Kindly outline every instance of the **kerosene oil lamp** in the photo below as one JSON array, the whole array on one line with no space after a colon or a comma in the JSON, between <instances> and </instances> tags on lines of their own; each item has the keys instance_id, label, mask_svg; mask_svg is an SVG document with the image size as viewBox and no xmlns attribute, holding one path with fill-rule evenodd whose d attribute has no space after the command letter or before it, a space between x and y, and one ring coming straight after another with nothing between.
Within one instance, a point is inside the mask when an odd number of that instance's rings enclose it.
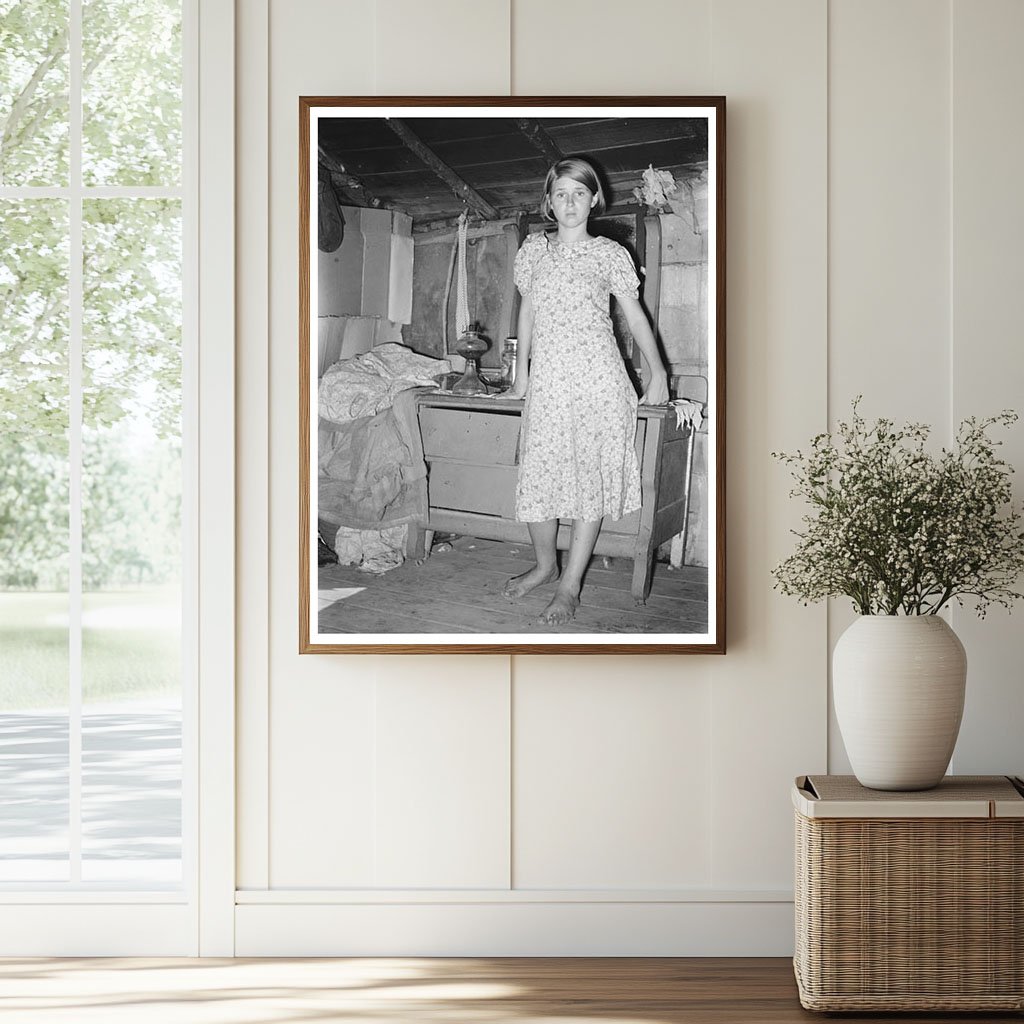
<instances>
[{"instance_id":1,"label":"kerosene oil lamp","mask_svg":"<svg viewBox=\"0 0 1024 1024\"><path fill-rule=\"evenodd\" d=\"M466 364L463 375L451 389L453 394L469 395L484 394L489 390L479 374L479 360L491 344L481 333L478 324L472 323L457 341L455 347L457 353L465 358Z\"/></svg>"}]
</instances>

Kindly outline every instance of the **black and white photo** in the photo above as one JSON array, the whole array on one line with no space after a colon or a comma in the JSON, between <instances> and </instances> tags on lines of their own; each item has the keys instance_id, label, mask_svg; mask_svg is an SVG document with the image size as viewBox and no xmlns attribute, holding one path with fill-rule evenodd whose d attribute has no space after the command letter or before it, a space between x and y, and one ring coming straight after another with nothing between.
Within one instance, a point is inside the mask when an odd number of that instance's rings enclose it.
<instances>
[{"instance_id":1,"label":"black and white photo","mask_svg":"<svg viewBox=\"0 0 1024 1024\"><path fill-rule=\"evenodd\" d=\"M304 652L724 652L724 99L303 98L300 102L300 649Z\"/></svg>"}]
</instances>

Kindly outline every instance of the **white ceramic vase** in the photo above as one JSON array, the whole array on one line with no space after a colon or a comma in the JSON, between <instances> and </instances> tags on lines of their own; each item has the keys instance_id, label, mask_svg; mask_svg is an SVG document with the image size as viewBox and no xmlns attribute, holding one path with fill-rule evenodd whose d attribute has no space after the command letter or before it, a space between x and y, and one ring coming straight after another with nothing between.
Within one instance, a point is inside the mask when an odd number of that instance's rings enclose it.
<instances>
[{"instance_id":1,"label":"white ceramic vase","mask_svg":"<svg viewBox=\"0 0 1024 1024\"><path fill-rule=\"evenodd\" d=\"M836 715L854 773L862 786L882 790L920 790L934 787L942 779L950 761L962 719L966 678L966 653L957 636L944 620L934 615L914 616L860 616L840 638L833 653L833 692Z\"/></svg>"}]
</instances>

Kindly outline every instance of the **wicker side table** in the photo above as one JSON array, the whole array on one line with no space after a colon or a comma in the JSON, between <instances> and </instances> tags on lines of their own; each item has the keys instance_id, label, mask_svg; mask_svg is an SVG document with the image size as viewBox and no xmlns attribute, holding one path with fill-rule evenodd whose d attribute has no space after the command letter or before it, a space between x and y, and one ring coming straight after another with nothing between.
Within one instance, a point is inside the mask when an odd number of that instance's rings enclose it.
<instances>
[{"instance_id":1,"label":"wicker side table","mask_svg":"<svg viewBox=\"0 0 1024 1024\"><path fill-rule=\"evenodd\" d=\"M1007 777L947 777L936 789L917 793L890 793L864 789L850 776L798 777L792 793L796 824L796 947L794 966L802 1006L818 1011L1024 1010L1024 783Z\"/></svg>"}]
</instances>

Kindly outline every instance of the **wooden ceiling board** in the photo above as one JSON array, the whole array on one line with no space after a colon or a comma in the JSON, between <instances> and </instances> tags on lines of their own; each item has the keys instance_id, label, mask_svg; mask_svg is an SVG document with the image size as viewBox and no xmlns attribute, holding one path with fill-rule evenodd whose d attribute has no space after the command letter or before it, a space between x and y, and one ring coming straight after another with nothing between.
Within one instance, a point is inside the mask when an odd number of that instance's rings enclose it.
<instances>
[{"instance_id":1,"label":"wooden ceiling board","mask_svg":"<svg viewBox=\"0 0 1024 1024\"><path fill-rule=\"evenodd\" d=\"M410 123L415 122L418 136L428 145L465 141L496 139L505 136L514 136L520 134L513 118L487 118L465 117L425 118L412 116L407 119Z\"/></svg>"},{"instance_id":2,"label":"wooden ceiling board","mask_svg":"<svg viewBox=\"0 0 1024 1024\"><path fill-rule=\"evenodd\" d=\"M417 155L403 145L397 136L393 136L397 145L391 148L357 149L328 142L321 144L326 152L343 164L350 173L369 178L376 174L388 174L405 172L414 173L433 173Z\"/></svg>"},{"instance_id":3,"label":"wooden ceiling board","mask_svg":"<svg viewBox=\"0 0 1024 1024\"><path fill-rule=\"evenodd\" d=\"M548 168L548 162L538 155L537 156L519 160L482 164L462 167L459 173L478 188L485 189L492 187L499 187L506 184L520 184L526 182L534 182L538 190L542 187Z\"/></svg>"},{"instance_id":4,"label":"wooden ceiling board","mask_svg":"<svg viewBox=\"0 0 1024 1024\"><path fill-rule=\"evenodd\" d=\"M634 144L649 139L675 138L707 141L707 123L706 118L626 117L604 119L567 121L556 127L546 120L540 122L546 125L551 136L558 139L577 139L589 145L609 145Z\"/></svg>"},{"instance_id":5,"label":"wooden ceiling board","mask_svg":"<svg viewBox=\"0 0 1024 1024\"><path fill-rule=\"evenodd\" d=\"M400 146L400 142L387 125L384 118L360 118L325 116L318 120L320 143L336 143L356 150Z\"/></svg>"},{"instance_id":6,"label":"wooden ceiling board","mask_svg":"<svg viewBox=\"0 0 1024 1024\"><path fill-rule=\"evenodd\" d=\"M677 141L657 142L644 146L633 146L610 150L594 148L587 152L606 174L621 172L633 172L640 173L652 164L663 169L674 166L684 166L692 163L706 162L706 149L697 150L683 147Z\"/></svg>"},{"instance_id":7,"label":"wooden ceiling board","mask_svg":"<svg viewBox=\"0 0 1024 1024\"><path fill-rule=\"evenodd\" d=\"M515 210L536 210L548 162L511 118L411 118L408 123L413 132L439 159L492 206L506 214ZM654 118L535 118L564 153L579 152L590 155L604 175L619 203L632 199L632 190L649 164L672 171L677 177L707 165L707 123L702 119ZM404 210L417 220L434 220L457 215L465 207L462 201L438 175L402 143L382 118L342 118L321 118L319 142L325 151L384 205Z\"/></svg>"},{"instance_id":8,"label":"wooden ceiling board","mask_svg":"<svg viewBox=\"0 0 1024 1024\"><path fill-rule=\"evenodd\" d=\"M453 167L470 167L492 163L525 160L534 157L544 159L537 149L525 138L502 137L497 139L477 140L458 140L445 143L433 143L429 146L441 160Z\"/></svg>"}]
</instances>

